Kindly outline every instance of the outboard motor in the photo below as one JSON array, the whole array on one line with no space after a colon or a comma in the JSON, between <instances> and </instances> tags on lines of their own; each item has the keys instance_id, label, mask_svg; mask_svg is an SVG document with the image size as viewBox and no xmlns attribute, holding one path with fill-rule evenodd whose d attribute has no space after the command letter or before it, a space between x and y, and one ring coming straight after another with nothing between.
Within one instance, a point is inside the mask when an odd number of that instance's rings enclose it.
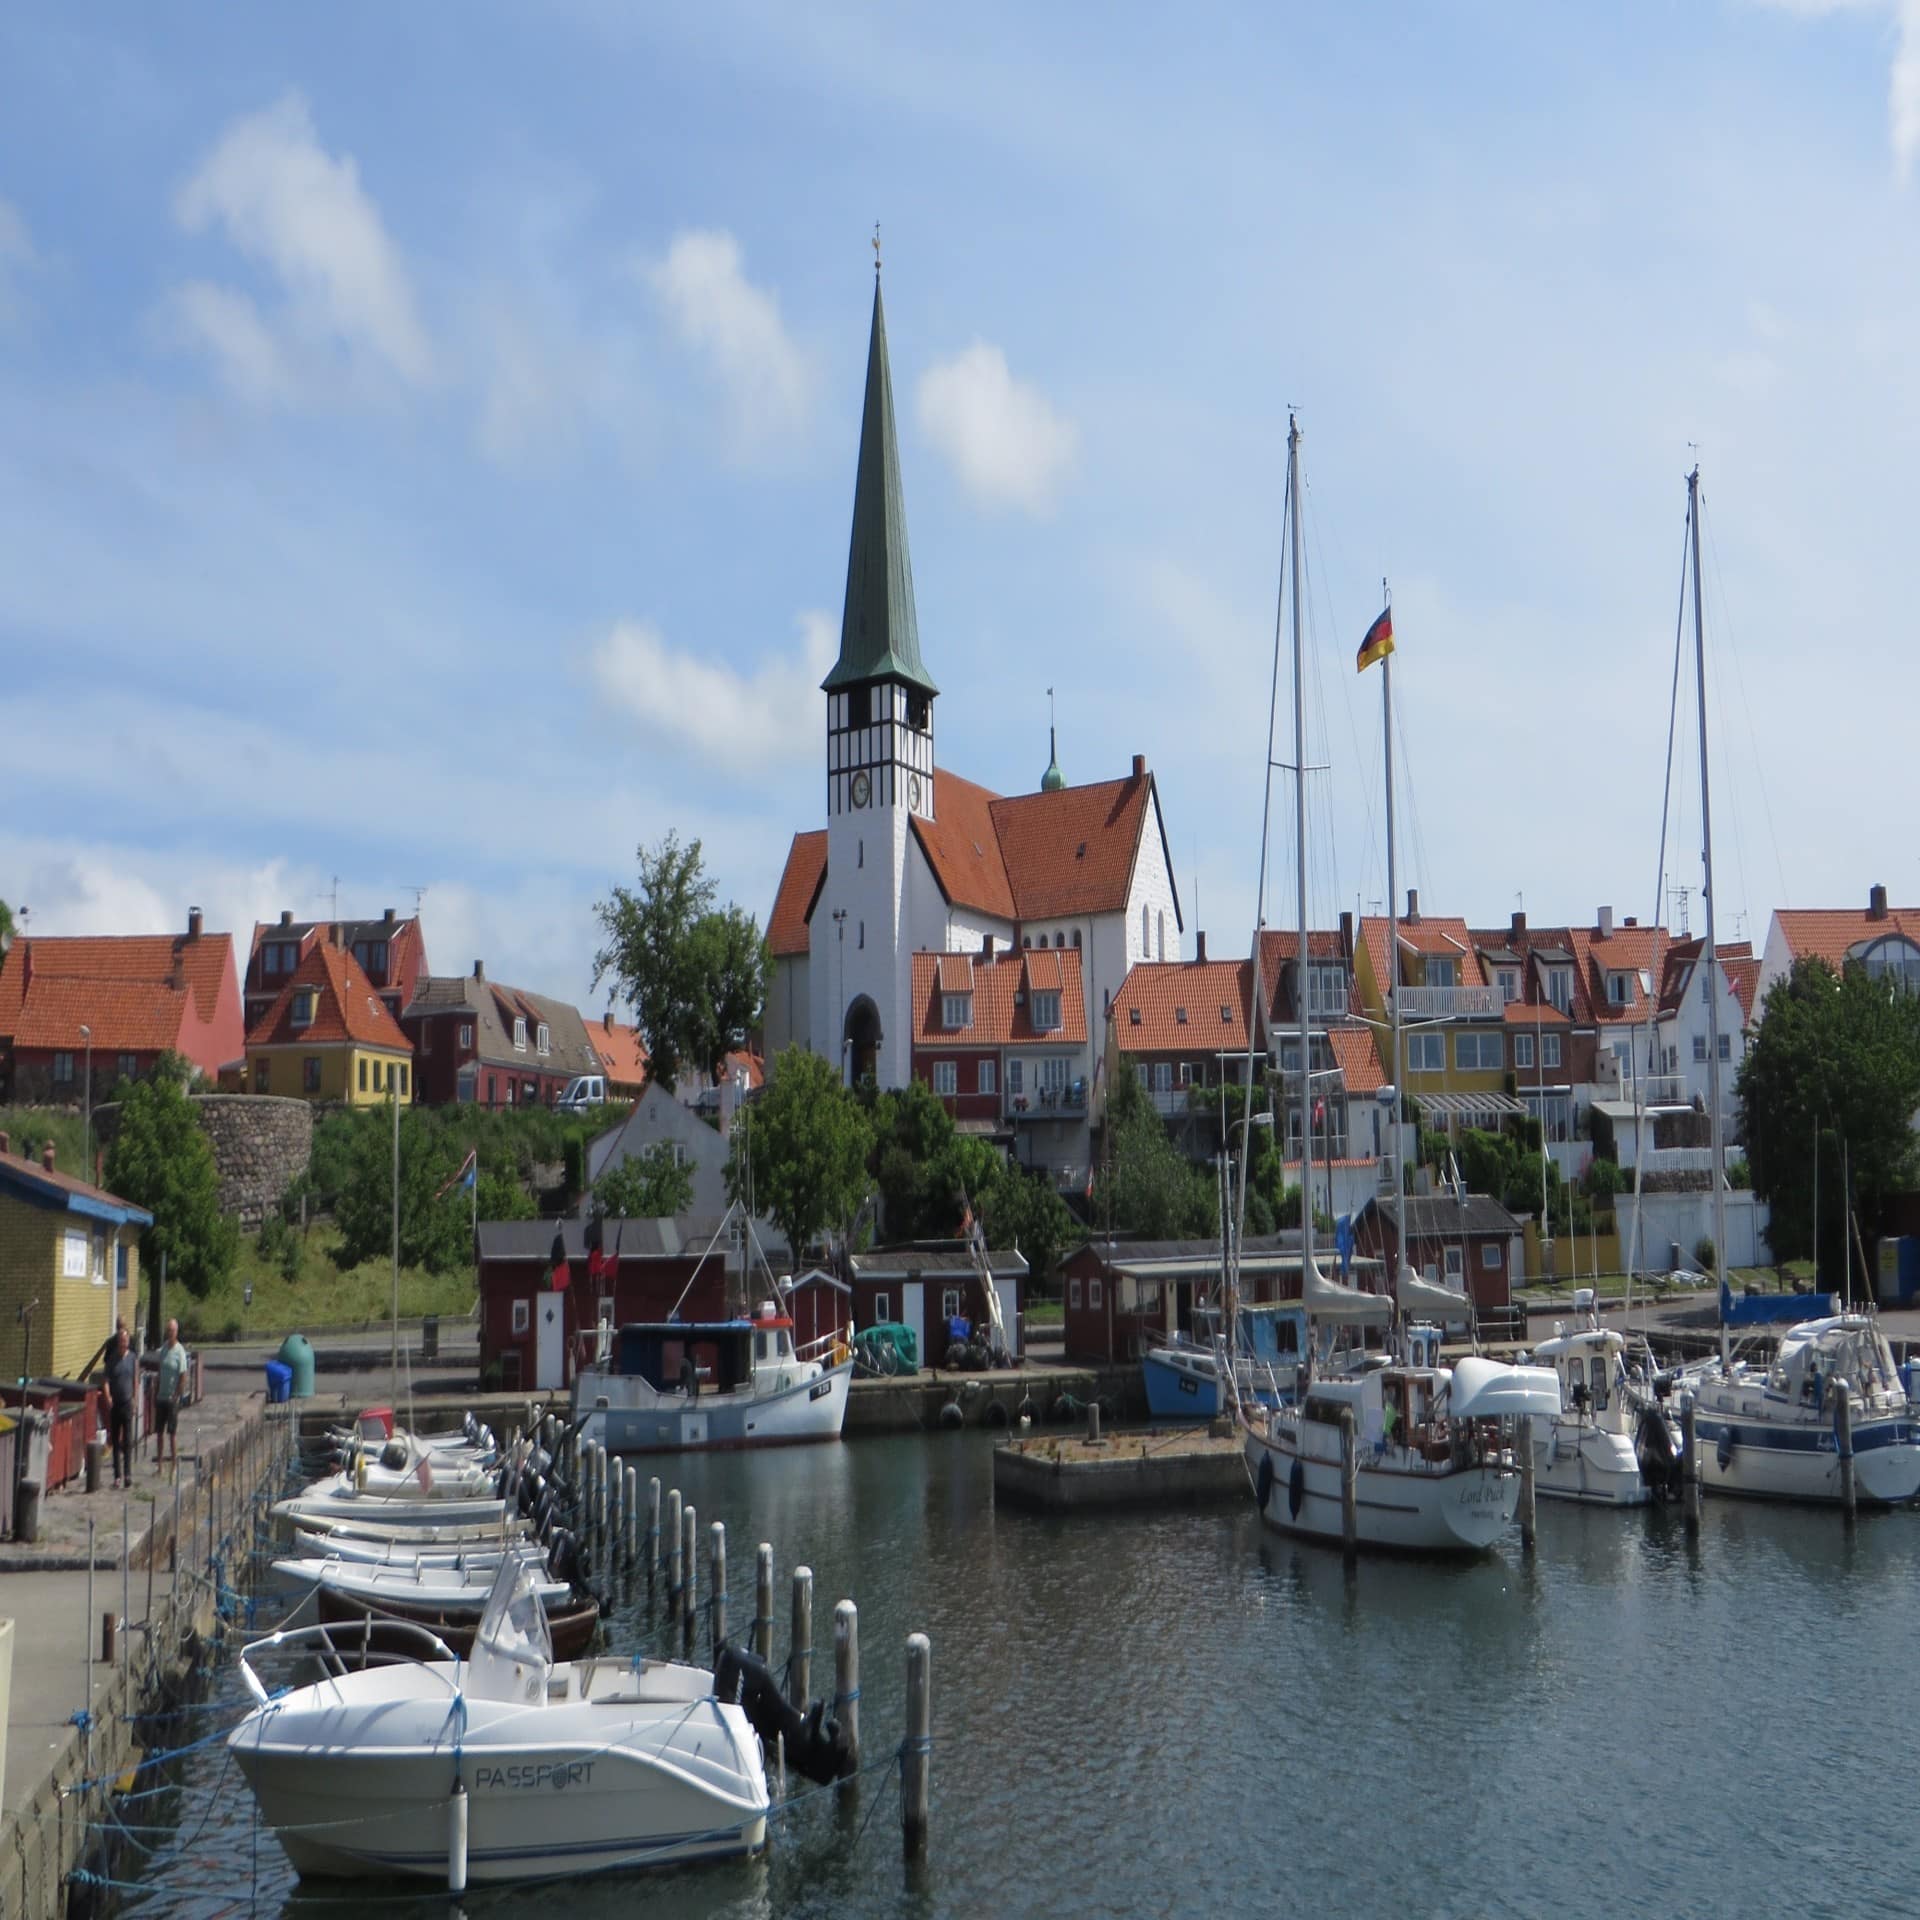
<instances>
[{"instance_id":1,"label":"outboard motor","mask_svg":"<svg viewBox=\"0 0 1920 1920\"><path fill-rule=\"evenodd\" d=\"M740 1705L769 1751L778 1737L783 1743L786 1761L814 1783L824 1785L849 1776L853 1769L848 1743L836 1717L827 1713L825 1700L815 1700L804 1713L787 1702L768 1664L749 1652L730 1643L722 1645L714 1663L715 1693L720 1700Z\"/></svg>"},{"instance_id":2,"label":"outboard motor","mask_svg":"<svg viewBox=\"0 0 1920 1920\"><path fill-rule=\"evenodd\" d=\"M579 1589L585 1589L589 1571L586 1553L575 1534L563 1527L553 1534L547 1557L548 1567L553 1579L567 1582Z\"/></svg>"},{"instance_id":3,"label":"outboard motor","mask_svg":"<svg viewBox=\"0 0 1920 1920\"><path fill-rule=\"evenodd\" d=\"M530 1515L542 1497L550 1491L549 1483L541 1473L530 1470L521 1477L518 1493L518 1506L523 1515Z\"/></svg>"},{"instance_id":4,"label":"outboard motor","mask_svg":"<svg viewBox=\"0 0 1920 1920\"><path fill-rule=\"evenodd\" d=\"M1644 1482L1654 1497L1663 1500L1679 1498L1683 1490L1683 1463L1670 1426L1658 1406L1642 1407L1636 1426L1635 1441L1636 1459Z\"/></svg>"}]
</instances>

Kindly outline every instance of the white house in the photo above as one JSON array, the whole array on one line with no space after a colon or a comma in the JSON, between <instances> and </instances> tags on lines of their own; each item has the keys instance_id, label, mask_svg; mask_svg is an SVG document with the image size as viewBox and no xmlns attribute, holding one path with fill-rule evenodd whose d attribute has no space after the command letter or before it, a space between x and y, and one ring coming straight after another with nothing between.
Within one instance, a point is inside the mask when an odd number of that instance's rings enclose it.
<instances>
[{"instance_id":1,"label":"white house","mask_svg":"<svg viewBox=\"0 0 1920 1920\"><path fill-rule=\"evenodd\" d=\"M1717 1048L1721 1109L1726 1140L1731 1144L1739 1138L1736 1080L1748 1046L1760 965L1746 941L1718 946L1712 976L1702 965L1703 940L1696 938L1674 944L1666 953L1655 1019L1655 1041L1661 1074L1678 1079L1680 1103L1707 1108L1712 1077L1713 1051ZM1718 997L1718 1007L1709 1007L1710 979Z\"/></svg>"},{"instance_id":2,"label":"white house","mask_svg":"<svg viewBox=\"0 0 1920 1920\"><path fill-rule=\"evenodd\" d=\"M1838 973L1850 961L1859 961L1873 976L1892 974L1911 988L1920 990L1920 907L1890 908L1885 885L1872 885L1866 908L1775 910L1759 966L1754 1006L1755 1019L1763 1012L1766 994L1801 958L1821 957Z\"/></svg>"}]
</instances>

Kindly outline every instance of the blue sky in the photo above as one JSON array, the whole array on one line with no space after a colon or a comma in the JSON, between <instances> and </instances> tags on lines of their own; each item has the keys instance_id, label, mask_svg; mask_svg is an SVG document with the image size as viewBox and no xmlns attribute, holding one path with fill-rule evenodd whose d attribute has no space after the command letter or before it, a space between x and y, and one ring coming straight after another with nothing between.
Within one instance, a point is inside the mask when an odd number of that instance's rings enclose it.
<instances>
[{"instance_id":1,"label":"blue sky","mask_svg":"<svg viewBox=\"0 0 1920 1920\"><path fill-rule=\"evenodd\" d=\"M1913 157L1920 148L1920 0L1736 0L1692 6L1403 8L799 8L736 0L680 9L573 4L198 10L13 8L0 27L0 889L43 933L248 922L293 910L423 905L431 960L587 1000L592 904L667 829L702 838L720 891L765 916L791 831L822 818L820 678L836 641L878 218L919 609L941 764L1007 791L1038 782L1052 685L1069 778L1118 775L1139 750L1158 772L1188 920L1234 951L1251 925L1288 404L1306 431L1314 918L1383 899L1376 680L1350 662L1390 574L1399 636L1403 884L1474 923L1652 912L1686 466L1703 461L1721 933L1763 935L1770 908L1920 894L1907 767L1916 675L1902 579L1920 405ZM1674 878L1698 883L1698 800L1676 782ZM1293 917L1284 860L1268 913Z\"/></svg>"}]
</instances>

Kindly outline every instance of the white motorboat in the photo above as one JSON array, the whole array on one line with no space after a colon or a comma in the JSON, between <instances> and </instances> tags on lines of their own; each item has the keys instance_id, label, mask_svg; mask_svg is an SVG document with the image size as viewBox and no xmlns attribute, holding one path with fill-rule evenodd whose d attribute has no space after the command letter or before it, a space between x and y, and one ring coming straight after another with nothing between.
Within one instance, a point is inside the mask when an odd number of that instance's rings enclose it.
<instances>
[{"instance_id":1,"label":"white motorboat","mask_svg":"<svg viewBox=\"0 0 1920 1920\"><path fill-rule=\"evenodd\" d=\"M244 1650L239 1669L257 1705L228 1738L229 1751L295 1868L301 1875L409 1875L436 1881L511 1882L749 1853L764 1843L769 1797L759 1738L742 1707L721 1702L705 1669L643 1659L553 1662L544 1611L514 1570L503 1568L465 1661L420 1629L399 1629L430 1657L350 1671L335 1641L350 1642L353 1628L313 1627L273 1636ZM273 1650L320 1656L331 1669L324 1680L275 1696L256 1667Z\"/></svg>"},{"instance_id":2,"label":"white motorboat","mask_svg":"<svg viewBox=\"0 0 1920 1920\"><path fill-rule=\"evenodd\" d=\"M1679 1440L1666 1415L1643 1385L1637 1390L1626 1369L1626 1338L1619 1330L1600 1326L1590 1289L1575 1295L1585 1321L1569 1332L1562 1326L1533 1350L1534 1362L1552 1368L1561 1382L1561 1410L1536 1424L1532 1435L1538 1495L1620 1507L1647 1503L1652 1494L1641 1461L1649 1448L1664 1464L1678 1461Z\"/></svg>"},{"instance_id":3,"label":"white motorboat","mask_svg":"<svg viewBox=\"0 0 1920 1920\"><path fill-rule=\"evenodd\" d=\"M300 1593L317 1586L368 1605L434 1606L445 1610L481 1613L498 1575L501 1562L489 1566L453 1565L368 1566L327 1559L276 1559L271 1566L276 1584L284 1591ZM512 1556L513 1565L526 1568L535 1597L549 1610L566 1600L573 1591L570 1581L544 1578L545 1559L536 1549L529 1554Z\"/></svg>"},{"instance_id":4,"label":"white motorboat","mask_svg":"<svg viewBox=\"0 0 1920 1920\"><path fill-rule=\"evenodd\" d=\"M796 1351L791 1318L768 1305L755 1319L695 1323L673 1321L601 1327L593 1361L581 1367L575 1381L574 1406L583 1439L617 1454L753 1446L838 1439L842 1429L853 1365L849 1342L838 1331Z\"/></svg>"},{"instance_id":5,"label":"white motorboat","mask_svg":"<svg viewBox=\"0 0 1920 1920\"><path fill-rule=\"evenodd\" d=\"M477 1573L490 1580L504 1559L540 1566L546 1563L546 1550L531 1539L504 1545L498 1540L471 1546L422 1547L406 1542L366 1542L298 1529L294 1534L292 1555L274 1562L276 1589L291 1596L304 1593L315 1583L308 1570L317 1566L402 1572L415 1568L428 1571ZM283 1578L278 1571L282 1567L292 1570Z\"/></svg>"},{"instance_id":6,"label":"white motorboat","mask_svg":"<svg viewBox=\"0 0 1920 1920\"><path fill-rule=\"evenodd\" d=\"M294 1499L277 1503L273 1512L296 1533L321 1534L363 1544L405 1544L415 1548L499 1545L504 1541L526 1536L527 1522L503 1502L494 1502L491 1518L465 1518L404 1508L395 1503L363 1505L357 1510Z\"/></svg>"},{"instance_id":7,"label":"white motorboat","mask_svg":"<svg viewBox=\"0 0 1920 1920\"><path fill-rule=\"evenodd\" d=\"M1710 1491L1825 1503L1843 1501L1837 1383L1848 1385L1856 1500L1877 1505L1903 1504L1920 1498L1920 1409L1907 1396L1887 1338L1871 1315L1843 1314L1787 1326L1772 1362L1750 1362L1727 1356L1687 1369L1679 1384L1694 1395L1699 1471Z\"/></svg>"}]
</instances>

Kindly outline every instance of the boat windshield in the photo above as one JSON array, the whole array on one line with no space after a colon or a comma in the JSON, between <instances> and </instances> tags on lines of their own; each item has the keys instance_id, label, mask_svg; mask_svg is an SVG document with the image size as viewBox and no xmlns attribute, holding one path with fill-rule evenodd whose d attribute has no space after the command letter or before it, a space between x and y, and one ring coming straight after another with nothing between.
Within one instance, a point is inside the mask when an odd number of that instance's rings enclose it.
<instances>
[{"instance_id":1,"label":"boat windshield","mask_svg":"<svg viewBox=\"0 0 1920 1920\"><path fill-rule=\"evenodd\" d=\"M553 1660L551 1639L534 1569L525 1562L505 1561L497 1573L475 1635L466 1675L466 1691L475 1698L535 1702L543 1695Z\"/></svg>"}]
</instances>

